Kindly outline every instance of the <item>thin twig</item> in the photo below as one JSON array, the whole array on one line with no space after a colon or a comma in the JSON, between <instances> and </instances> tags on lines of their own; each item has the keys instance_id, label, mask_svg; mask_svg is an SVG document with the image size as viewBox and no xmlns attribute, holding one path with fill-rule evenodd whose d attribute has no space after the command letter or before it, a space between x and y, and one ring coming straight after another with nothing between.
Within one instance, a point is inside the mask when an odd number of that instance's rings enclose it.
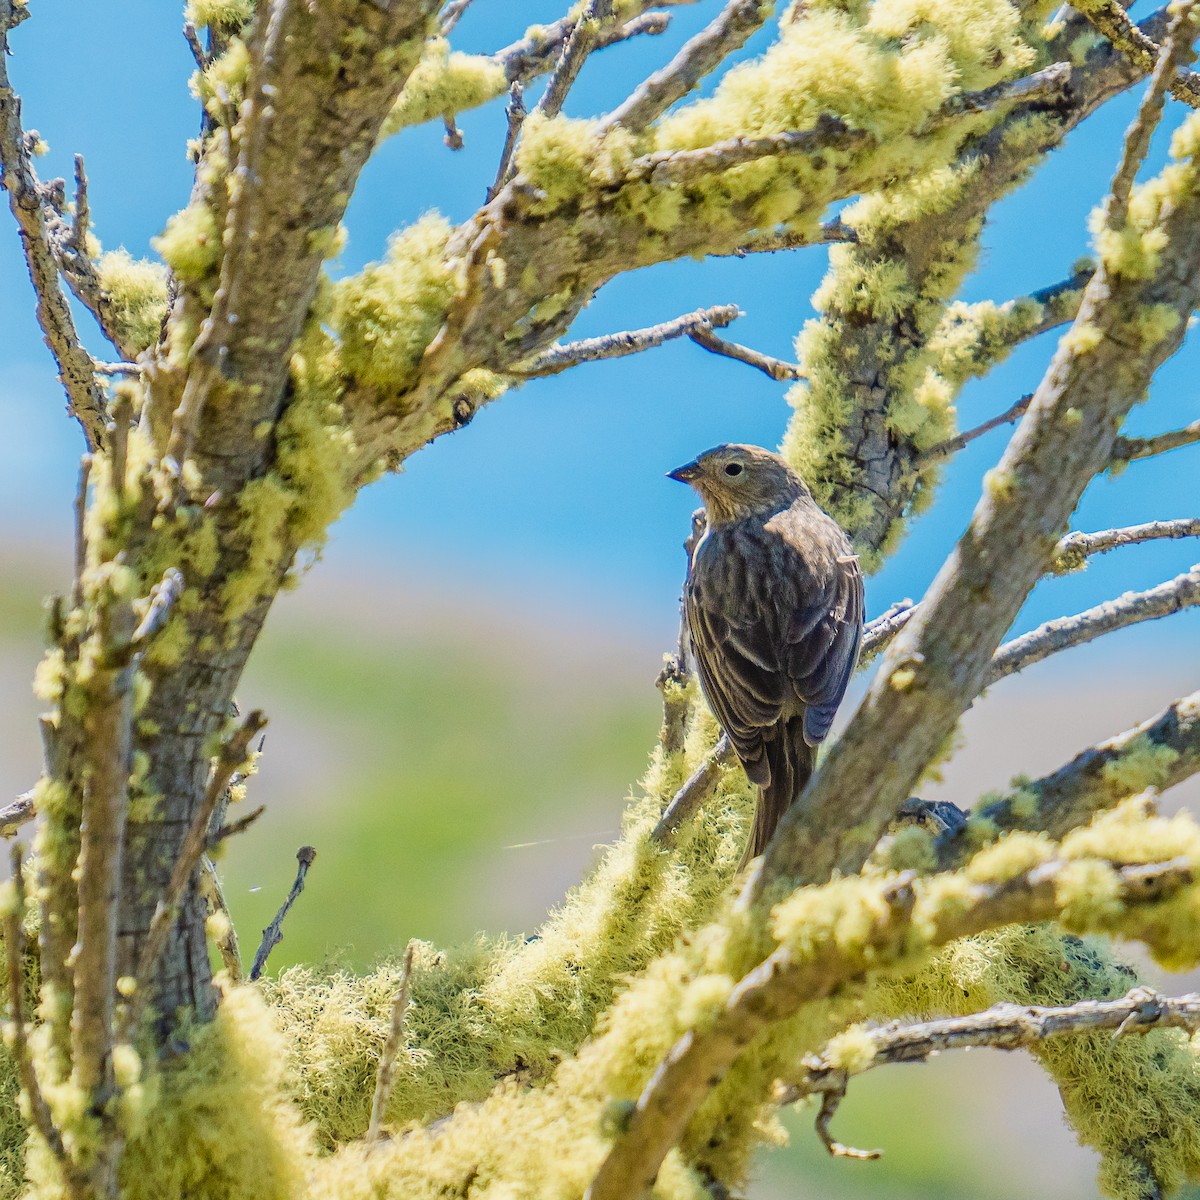
<instances>
[{"instance_id":1,"label":"thin twig","mask_svg":"<svg viewBox=\"0 0 1200 1200\"><path fill-rule=\"evenodd\" d=\"M513 157L522 127L527 115L523 97L524 86L519 79L512 82L509 94L509 103L506 108L507 128L506 135L494 183L487 191L486 202L490 203L495 196L511 177L513 169Z\"/></svg>"},{"instance_id":2,"label":"thin twig","mask_svg":"<svg viewBox=\"0 0 1200 1200\"><path fill-rule=\"evenodd\" d=\"M365 1139L368 1150L378 1141L382 1133L382 1126L394 1081L395 1061L402 1044L404 1019L408 1009L411 974L415 947L410 943L406 951L399 987L392 1004L389 1030L379 1061L369 1124Z\"/></svg>"},{"instance_id":3,"label":"thin twig","mask_svg":"<svg viewBox=\"0 0 1200 1200\"><path fill-rule=\"evenodd\" d=\"M1145 438L1118 437L1113 448L1112 459L1114 463L1121 464L1155 456L1182 447L1200 442L1200 419L1182 428Z\"/></svg>"},{"instance_id":4,"label":"thin twig","mask_svg":"<svg viewBox=\"0 0 1200 1200\"><path fill-rule=\"evenodd\" d=\"M144 373L144 369L140 364L129 362L97 362L92 363L95 374L105 377L130 376L140 378Z\"/></svg>"},{"instance_id":5,"label":"thin twig","mask_svg":"<svg viewBox=\"0 0 1200 1200\"><path fill-rule=\"evenodd\" d=\"M585 14L576 24L567 41L546 90L537 107L537 111L542 117L551 118L558 115L588 55L597 48L601 29L612 21L614 0L589 0Z\"/></svg>"},{"instance_id":6,"label":"thin twig","mask_svg":"<svg viewBox=\"0 0 1200 1200\"><path fill-rule=\"evenodd\" d=\"M695 89L703 78L719 67L765 23L772 13L774 5L764 0L729 0L724 9L712 22L688 41L669 64L646 79L629 98L603 120L601 129L619 125L633 132L640 132L667 111L672 105Z\"/></svg>"},{"instance_id":7,"label":"thin twig","mask_svg":"<svg viewBox=\"0 0 1200 1200\"><path fill-rule=\"evenodd\" d=\"M1015 423L1024 415L1032 399L1032 394L1026 394L1003 413L969 430L934 445L919 455L917 459L917 468L921 469L934 463L942 461L962 449L971 442L1003 425Z\"/></svg>"},{"instance_id":8,"label":"thin twig","mask_svg":"<svg viewBox=\"0 0 1200 1200\"><path fill-rule=\"evenodd\" d=\"M789 363L720 337L713 332L711 325L699 324L687 333L690 340L713 353L739 361L765 373L775 381L785 382L806 378L799 364Z\"/></svg>"},{"instance_id":9,"label":"thin twig","mask_svg":"<svg viewBox=\"0 0 1200 1200\"><path fill-rule=\"evenodd\" d=\"M272 950L282 939L282 924L290 909L304 889L307 874L316 856L316 850L310 846L302 846L297 852L298 869L295 879L287 897L268 927L263 930L262 939L252 965L249 978L253 981L260 977Z\"/></svg>"},{"instance_id":10,"label":"thin twig","mask_svg":"<svg viewBox=\"0 0 1200 1200\"><path fill-rule=\"evenodd\" d=\"M474 0L449 0L439 14L440 26L440 35L447 38Z\"/></svg>"},{"instance_id":11,"label":"thin twig","mask_svg":"<svg viewBox=\"0 0 1200 1200\"><path fill-rule=\"evenodd\" d=\"M660 346L667 341L690 336L698 328L724 327L732 323L741 313L735 305L723 305L699 310L657 325L637 330L620 332L553 346L525 364L507 368L505 372L523 379L538 378L556 374L582 363L622 357Z\"/></svg>"},{"instance_id":12,"label":"thin twig","mask_svg":"<svg viewBox=\"0 0 1200 1200\"><path fill-rule=\"evenodd\" d=\"M1164 45L1152 72L1150 84L1134 120L1126 132L1121 160L1115 173L1104 207L1104 221L1109 229L1120 230L1126 223L1130 197L1136 175L1148 152L1151 138L1163 115L1168 87L1176 77L1178 65L1194 57L1192 22L1194 0L1180 0L1173 10Z\"/></svg>"},{"instance_id":13,"label":"thin twig","mask_svg":"<svg viewBox=\"0 0 1200 1200\"><path fill-rule=\"evenodd\" d=\"M36 817L35 792L31 789L17 796L15 800L0 809L0 837L11 838L26 824Z\"/></svg>"},{"instance_id":14,"label":"thin twig","mask_svg":"<svg viewBox=\"0 0 1200 1200\"><path fill-rule=\"evenodd\" d=\"M93 461L92 455L86 454L81 458L79 475L74 506L74 551L72 593L72 604L76 609L81 606L83 599L83 578L86 567L87 553L86 510L88 489Z\"/></svg>"},{"instance_id":15,"label":"thin twig","mask_svg":"<svg viewBox=\"0 0 1200 1200\"><path fill-rule=\"evenodd\" d=\"M194 876L206 846L211 817L232 776L247 758L251 742L266 725L266 717L255 709L247 716L238 730L223 743L202 801L186 834L170 878L152 916L134 976L134 986L120 1022L118 1040L127 1041L137 1030L149 999L150 980L176 920L187 888Z\"/></svg>"},{"instance_id":16,"label":"thin twig","mask_svg":"<svg viewBox=\"0 0 1200 1200\"><path fill-rule=\"evenodd\" d=\"M9 194L10 207L18 225L27 268L35 290L37 318L46 343L55 360L68 403L68 411L81 425L89 450L104 444L104 398L93 374L91 357L81 344L68 303L59 282L57 263L52 249L43 208L44 189L33 168L31 151L37 135L27 135L21 125L21 101L10 84L7 65L9 31L16 24L14 0L0 0L0 165L4 166L0 184Z\"/></svg>"},{"instance_id":17,"label":"thin twig","mask_svg":"<svg viewBox=\"0 0 1200 1200\"><path fill-rule=\"evenodd\" d=\"M1129 18L1123 6L1115 0L1092 0L1080 10L1087 20L1123 54L1143 72L1149 74L1163 59L1163 49ZM1200 76L1193 71L1174 71L1168 77L1170 94L1194 108L1200 106Z\"/></svg>"},{"instance_id":18,"label":"thin twig","mask_svg":"<svg viewBox=\"0 0 1200 1200\"><path fill-rule=\"evenodd\" d=\"M266 810L266 805L260 805L234 821L222 824L209 835L206 849L210 853L227 840L244 832L257 822Z\"/></svg>"},{"instance_id":19,"label":"thin twig","mask_svg":"<svg viewBox=\"0 0 1200 1200\"><path fill-rule=\"evenodd\" d=\"M209 66L209 59L199 39L195 25L189 20L185 20L183 24L183 35L198 69L203 71Z\"/></svg>"},{"instance_id":20,"label":"thin twig","mask_svg":"<svg viewBox=\"0 0 1200 1200\"><path fill-rule=\"evenodd\" d=\"M1055 1038L1108 1031L1115 1037L1173 1028L1192 1033L1200 1031L1200 992L1174 998L1164 997L1149 987L1137 987L1117 1000L1086 1000L1062 1006L1022 1006L1005 1002L971 1015L907 1024L897 1022L864 1032L873 1045L874 1055L851 1071L834 1063L828 1050L804 1059L805 1075L798 1081L780 1089L775 1099L779 1105L793 1104L815 1093L823 1096L816 1132L832 1155L878 1158L879 1152L852 1151L833 1140L827 1126L844 1097L849 1079L883 1065L923 1062L947 1050L987 1047L1008 1051L1027 1048Z\"/></svg>"},{"instance_id":21,"label":"thin twig","mask_svg":"<svg viewBox=\"0 0 1200 1200\"><path fill-rule=\"evenodd\" d=\"M220 925L212 937L221 957L222 963L232 982L239 983L245 978L237 933L228 906L216 866L207 854L202 857L199 881L199 890L205 901L209 917L216 917Z\"/></svg>"},{"instance_id":22,"label":"thin twig","mask_svg":"<svg viewBox=\"0 0 1200 1200\"><path fill-rule=\"evenodd\" d=\"M29 1048L25 1014L24 949L25 945L24 928L25 895L22 846L13 845L10 858L13 884L16 892L15 901L5 912L3 917L9 997L11 1042L10 1049L34 1127L60 1166L70 1196L82 1198L85 1194L83 1180L70 1158L41 1089Z\"/></svg>"}]
</instances>

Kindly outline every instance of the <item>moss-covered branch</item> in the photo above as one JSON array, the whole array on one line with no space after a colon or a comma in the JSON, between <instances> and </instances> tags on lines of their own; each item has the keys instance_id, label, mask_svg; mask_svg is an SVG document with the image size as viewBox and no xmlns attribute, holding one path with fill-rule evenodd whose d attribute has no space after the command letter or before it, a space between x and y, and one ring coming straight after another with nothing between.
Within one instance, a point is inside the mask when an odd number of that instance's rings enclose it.
<instances>
[{"instance_id":1,"label":"moss-covered branch","mask_svg":"<svg viewBox=\"0 0 1200 1200\"><path fill-rule=\"evenodd\" d=\"M1002 461L989 476L971 522L916 614L888 651L885 663L845 734L830 753L802 801L785 818L767 856L762 879L822 878L833 868L854 872L983 683L991 656L1031 588L1050 563L1059 537L1085 486L1107 464L1120 423L1157 368L1178 346L1200 290L1188 277L1200 268L1200 186L1191 123L1173 141L1175 160L1169 172L1141 188L1125 226L1100 229L1101 264L1088 285L1080 313L1059 349ZM869 747L897 744L897 752L881 763ZM1152 248L1163 239L1172 247L1169 259Z\"/></svg>"},{"instance_id":2,"label":"moss-covered branch","mask_svg":"<svg viewBox=\"0 0 1200 1200\"><path fill-rule=\"evenodd\" d=\"M1200 859L1200 831L1193 823L1144 822L1143 839L1120 844L1137 831L1139 817L1108 821L1068 836L1059 847L1045 838L1017 834L976 856L963 873L916 879L905 874L874 881L846 880L798 892L777 907L772 920L779 947L735 986L709 1020L680 1039L651 1078L588 1191L591 1199L647 1194L669 1149L679 1141L702 1100L753 1041L770 1028L850 981L909 962L927 950L1000 925L1059 919L1075 930L1098 929L1142 938L1177 959L1181 943L1164 937L1167 922L1175 933L1196 921L1195 871ZM1144 865L1148 846L1168 851L1162 862ZM1159 915L1160 905L1177 921Z\"/></svg>"},{"instance_id":3,"label":"moss-covered branch","mask_svg":"<svg viewBox=\"0 0 1200 1200\"><path fill-rule=\"evenodd\" d=\"M92 359L79 340L69 306L59 281L59 273L46 224L44 190L32 166L32 155L36 147L36 137L31 140L21 125L21 103L9 81L7 64L9 31L26 15L24 5L10 0L0 0L0 166L3 170L0 185L8 192L11 211L17 222L25 260L35 292L37 318L46 343L53 356L71 415L81 424L89 450L97 448L104 441L105 407L103 393L92 370Z\"/></svg>"}]
</instances>

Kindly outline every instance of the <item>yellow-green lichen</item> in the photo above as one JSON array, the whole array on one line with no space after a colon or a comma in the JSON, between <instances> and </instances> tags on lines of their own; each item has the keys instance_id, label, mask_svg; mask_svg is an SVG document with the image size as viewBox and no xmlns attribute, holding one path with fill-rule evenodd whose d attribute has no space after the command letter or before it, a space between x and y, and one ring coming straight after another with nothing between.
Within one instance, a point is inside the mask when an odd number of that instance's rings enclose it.
<instances>
[{"instance_id":1,"label":"yellow-green lichen","mask_svg":"<svg viewBox=\"0 0 1200 1200\"><path fill-rule=\"evenodd\" d=\"M166 314L167 290L165 275L160 264L145 260L134 260L124 248L101 254L96 263L100 283L119 337L138 353L156 343Z\"/></svg>"},{"instance_id":2,"label":"yellow-green lichen","mask_svg":"<svg viewBox=\"0 0 1200 1200\"><path fill-rule=\"evenodd\" d=\"M508 79L504 67L494 57L451 51L445 38L434 38L427 43L424 55L410 76L384 122L380 137L389 137L405 127L423 123L439 116L449 116L476 107L504 94L508 87Z\"/></svg>"}]
</instances>

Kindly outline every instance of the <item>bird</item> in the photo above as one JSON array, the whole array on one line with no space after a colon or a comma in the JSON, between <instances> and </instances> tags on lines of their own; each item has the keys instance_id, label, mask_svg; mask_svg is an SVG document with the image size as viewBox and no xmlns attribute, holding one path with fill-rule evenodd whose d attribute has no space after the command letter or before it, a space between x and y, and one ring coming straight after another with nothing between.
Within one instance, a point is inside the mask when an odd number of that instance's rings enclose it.
<instances>
[{"instance_id":1,"label":"bird","mask_svg":"<svg viewBox=\"0 0 1200 1200\"><path fill-rule=\"evenodd\" d=\"M802 793L815 768L817 746L826 739L857 662L863 630L864 592L860 563L845 532L815 501L809 488L784 458L759 446L722 443L669 472L666 477L690 485L702 499L707 527L692 549L684 591L684 614L701 690L748 776L760 788L752 826L739 869L764 852L784 813Z\"/></svg>"}]
</instances>

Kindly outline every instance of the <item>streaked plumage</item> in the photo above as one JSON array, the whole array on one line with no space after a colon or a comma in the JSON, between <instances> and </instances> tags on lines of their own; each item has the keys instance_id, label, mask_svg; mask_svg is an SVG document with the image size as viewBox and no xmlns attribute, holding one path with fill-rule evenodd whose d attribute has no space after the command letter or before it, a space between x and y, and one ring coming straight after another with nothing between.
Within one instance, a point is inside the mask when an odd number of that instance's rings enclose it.
<instances>
[{"instance_id":1,"label":"streaked plumage","mask_svg":"<svg viewBox=\"0 0 1200 1200\"><path fill-rule=\"evenodd\" d=\"M685 589L685 613L703 693L760 795L744 862L763 852L784 812L802 792L814 770L816 747L828 734L857 660L863 625L863 583L858 561L843 530L818 506L800 477L779 456L758 447L731 444L715 447L669 475L694 487L704 501L708 527L693 552Z\"/></svg>"}]
</instances>

